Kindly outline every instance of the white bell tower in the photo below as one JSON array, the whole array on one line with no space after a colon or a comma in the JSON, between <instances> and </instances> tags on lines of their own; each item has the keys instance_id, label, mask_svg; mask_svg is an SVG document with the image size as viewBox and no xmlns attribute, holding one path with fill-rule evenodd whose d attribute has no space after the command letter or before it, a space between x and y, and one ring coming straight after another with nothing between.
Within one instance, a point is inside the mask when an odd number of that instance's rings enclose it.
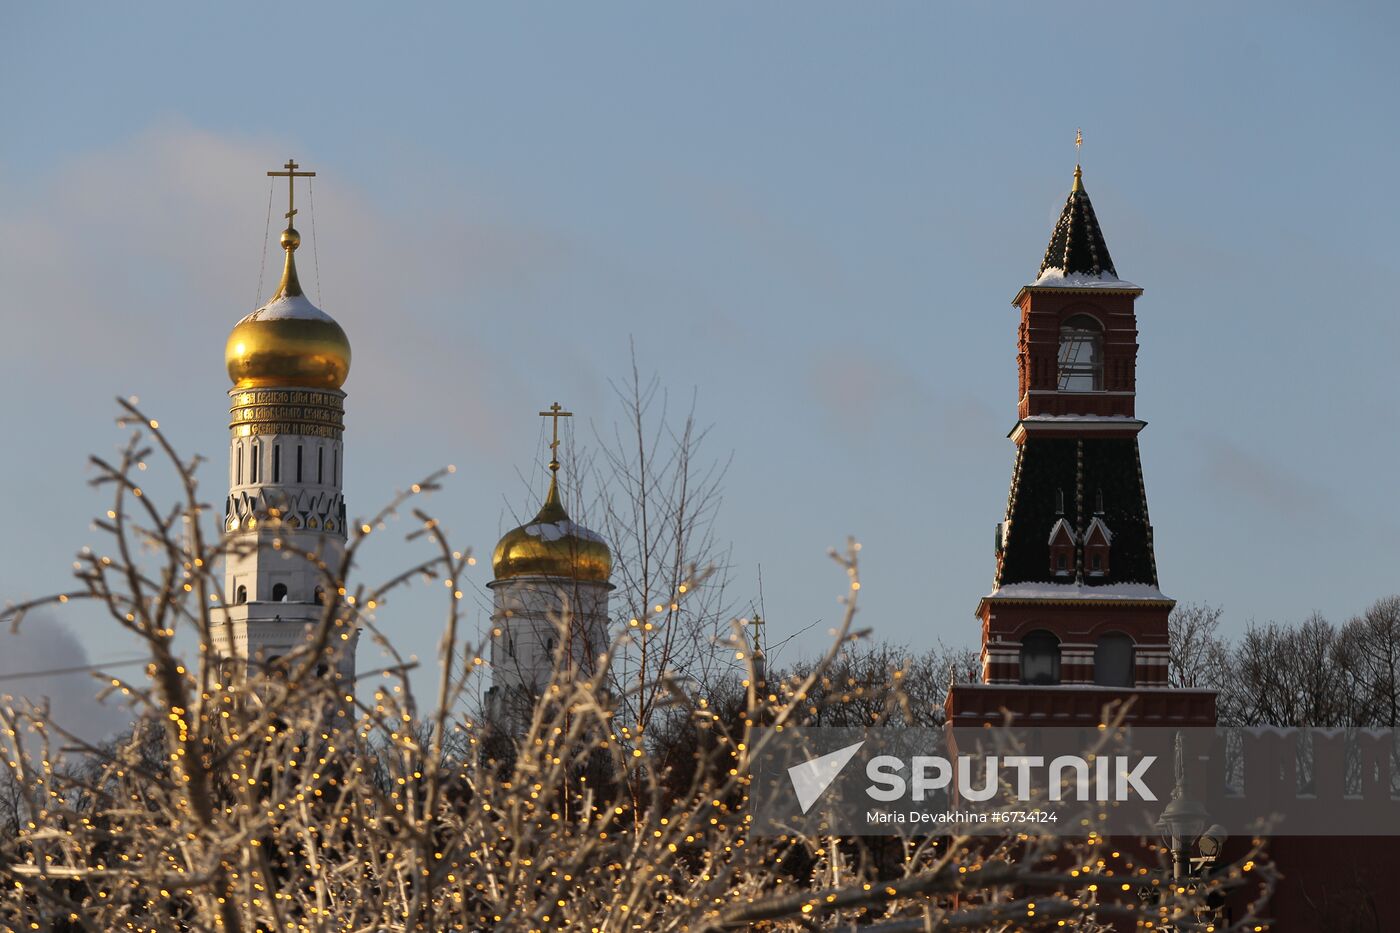
<instances>
[{"instance_id":1,"label":"white bell tower","mask_svg":"<svg viewBox=\"0 0 1400 933\"><path fill-rule=\"evenodd\" d=\"M339 324L306 299L298 280L293 256L301 238L292 225L294 178L314 176L289 160L284 171L267 173L289 179L288 225L280 240L286 254L283 276L273 299L238 322L226 343L226 361L231 381L229 488L224 521L230 537L225 559L226 622L215 626L215 647L222 667L238 678L251 667L276 670L276 661L300 646L340 601L338 576L346 544L346 514L343 496L343 385L350 366L350 344ZM335 623L317 673L353 680L358 632L349 621Z\"/></svg>"}]
</instances>

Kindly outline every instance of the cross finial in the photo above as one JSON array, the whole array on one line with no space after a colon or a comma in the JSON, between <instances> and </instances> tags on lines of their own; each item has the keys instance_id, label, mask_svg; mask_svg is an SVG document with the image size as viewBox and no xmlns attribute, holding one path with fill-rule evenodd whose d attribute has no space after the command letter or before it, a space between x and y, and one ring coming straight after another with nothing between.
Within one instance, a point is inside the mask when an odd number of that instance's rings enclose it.
<instances>
[{"instance_id":1,"label":"cross finial","mask_svg":"<svg viewBox=\"0 0 1400 933\"><path fill-rule=\"evenodd\" d=\"M299 177L314 177L316 172L300 172L296 170L301 166L290 158L284 166L285 171L270 171L266 173L270 177L286 177L288 181L288 211L285 215L288 221L288 229L292 229L292 218L297 212L294 206L294 178Z\"/></svg>"},{"instance_id":2,"label":"cross finial","mask_svg":"<svg viewBox=\"0 0 1400 933\"><path fill-rule=\"evenodd\" d=\"M1072 190L1074 192L1078 192L1082 190L1082 174L1079 159L1079 153L1083 141L1082 130L1077 127L1075 144L1076 150L1076 165Z\"/></svg>"},{"instance_id":3,"label":"cross finial","mask_svg":"<svg viewBox=\"0 0 1400 933\"><path fill-rule=\"evenodd\" d=\"M562 406L556 401L550 406L549 410L539 412L540 417L548 417L553 419L552 427L551 456L549 467L551 471L557 472L559 468L557 449L559 445L558 429L560 417L573 417L572 412L562 410Z\"/></svg>"}]
</instances>

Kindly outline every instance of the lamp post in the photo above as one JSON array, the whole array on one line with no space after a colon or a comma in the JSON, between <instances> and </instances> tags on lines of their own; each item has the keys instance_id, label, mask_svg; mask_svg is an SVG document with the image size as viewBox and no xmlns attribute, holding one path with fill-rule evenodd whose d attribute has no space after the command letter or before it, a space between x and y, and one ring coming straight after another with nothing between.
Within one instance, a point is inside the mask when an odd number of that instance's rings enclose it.
<instances>
[{"instance_id":1,"label":"lamp post","mask_svg":"<svg viewBox=\"0 0 1400 933\"><path fill-rule=\"evenodd\" d=\"M1205 827L1208 813L1201 804L1185 795L1183 788L1179 787L1173 791L1172 798L1158 820L1156 825L1164 841L1169 847L1172 855L1173 879L1179 882L1191 872L1190 848Z\"/></svg>"},{"instance_id":2,"label":"lamp post","mask_svg":"<svg viewBox=\"0 0 1400 933\"><path fill-rule=\"evenodd\" d=\"M1227 836L1226 830L1218 823L1205 828L1209 814L1204 805L1190 796L1186 773L1182 734L1178 731L1175 737L1175 784L1169 802L1156 822L1156 827L1172 854L1172 881L1179 887L1198 874L1205 875L1220 853ZM1205 906L1197 911L1219 920L1228 919L1218 892L1206 897ZM1163 931L1178 929L1173 926L1162 926ZM1199 856L1192 857L1193 848L1199 852ZM1194 881L1188 889L1194 894Z\"/></svg>"},{"instance_id":3,"label":"lamp post","mask_svg":"<svg viewBox=\"0 0 1400 933\"><path fill-rule=\"evenodd\" d=\"M1174 881L1180 882L1191 873L1191 849L1205 828L1209 814L1204 805L1190 796L1186 774L1182 734L1178 731L1175 737L1175 782L1170 801L1158 819L1156 827L1171 851ZM1217 825L1211 827L1212 840L1223 839L1223 829ZM1218 850L1218 840L1214 846Z\"/></svg>"}]
</instances>

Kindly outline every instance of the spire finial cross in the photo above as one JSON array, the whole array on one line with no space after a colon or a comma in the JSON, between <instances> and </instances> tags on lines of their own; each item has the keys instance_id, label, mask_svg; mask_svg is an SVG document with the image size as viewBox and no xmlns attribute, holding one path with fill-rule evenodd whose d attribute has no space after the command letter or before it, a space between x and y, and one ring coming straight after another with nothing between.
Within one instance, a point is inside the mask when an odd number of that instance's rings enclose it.
<instances>
[{"instance_id":1,"label":"spire finial cross","mask_svg":"<svg viewBox=\"0 0 1400 933\"><path fill-rule=\"evenodd\" d=\"M299 177L313 177L317 174L313 171L309 172L300 172L296 170L301 166L290 158L284 166L285 171L268 171L267 176L272 177L286 177L288 181L288 211L285 215L288 221L288 229L292 229L292 218L298 212L294 207L294 178Z\"/></svg>"},{"instance_id":2,"label":"spire finial cross","mask_svg":"<svg viewBox=\"0 0 1400 933\"><path fill-rule=\"evenodd\" d=\"M549 410L538 412L539 416L553 419L552 428L552 439L550 444L551 456L549 467L551 471L557 472L560 466L557 451L559 444L558 427L560 418L573 416L572 412L562 410L562 406L556 401L550 406Z\"/></svg>"},{"instance_id":3,"label":"spire finial cross","mask_svg":"<svg viewBox=\"0 0 1400 933\"><path fill-rule=\"evenodd\" d=\"M1082 130L1077 127L1075 144L1076 150L1076 165L1072 189L1073 193L1082 190L1082 175L1079 158L1080 149L1083 141Z\"/></svg>"}]
</instances>

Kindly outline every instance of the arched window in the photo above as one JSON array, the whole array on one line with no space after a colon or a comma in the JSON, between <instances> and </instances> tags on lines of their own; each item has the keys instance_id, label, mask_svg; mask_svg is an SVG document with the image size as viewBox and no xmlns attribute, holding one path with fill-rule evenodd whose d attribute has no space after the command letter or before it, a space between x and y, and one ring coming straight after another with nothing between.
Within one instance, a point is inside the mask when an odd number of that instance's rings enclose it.
<instances>
[{"instance_id":1,"label":"arched window","mask_svg":"<svg viewBox=\"0 0 1400 933\"><path fill-rule=\"evenodd\" d=\"M1135 675L1134 642L1128 635L1121 633L1111 633L1100 636L1095 649L1095 683L1102 686L1130 687L1135 685Z\"/></svg>"},{"instance_id":2,"label":"arched window","mask_svg":"<svg viewBox=\"0 0 1400 933\"><path fill-rule=\"evenodd\" d=\"M1093 317L1081 314L1070 317L1061 325L1058 364L1058 387L1060 391L1078 392L1099 391L1103 390L1103 329Z\"/></svg>"},{"instance_id":3,"label":"arched window","mask_svg":"<svg viewBox=\"0 0 1400 933\"><path fill-rule=\"evenodd\" d=\"M321 586L316 586L314 592L314 598L316 602L325 605L325 589Z\"/></svg>"},{"instance_id":4,"label":"arched window","mask_svg":"<svg viewBox=\"0 0 1400 933\"><path fill-rule=\"evenodd\" d=\"M272 597L273 601L286 602L288 595L288 588L286 584L282 583L278 583L273 586L272 593Z\"/></svg>"},{"instance_id":5,"label":"arched window","mask_svg":"<svg viewBox=\"0 0 1400 933\"><path fill-rule=\"evenodd\" d=\"M245 604L247 601L247 587L244 585L239 585L236 590L235 601L236 604Z\"/></svg>"},{"instance_id":6,"label":"arched window","mask_svg":"<svg viewBox=\"0 0 1400 933\"><path fill-rule=\"evenodd\" d=\"M1020 656L1021 682L1025 684L1059 684L1061 679L1060 666L1060 640L1053 634L1043 629L1029 633L1022 641Z\"/></svg>"}]
</instances>

